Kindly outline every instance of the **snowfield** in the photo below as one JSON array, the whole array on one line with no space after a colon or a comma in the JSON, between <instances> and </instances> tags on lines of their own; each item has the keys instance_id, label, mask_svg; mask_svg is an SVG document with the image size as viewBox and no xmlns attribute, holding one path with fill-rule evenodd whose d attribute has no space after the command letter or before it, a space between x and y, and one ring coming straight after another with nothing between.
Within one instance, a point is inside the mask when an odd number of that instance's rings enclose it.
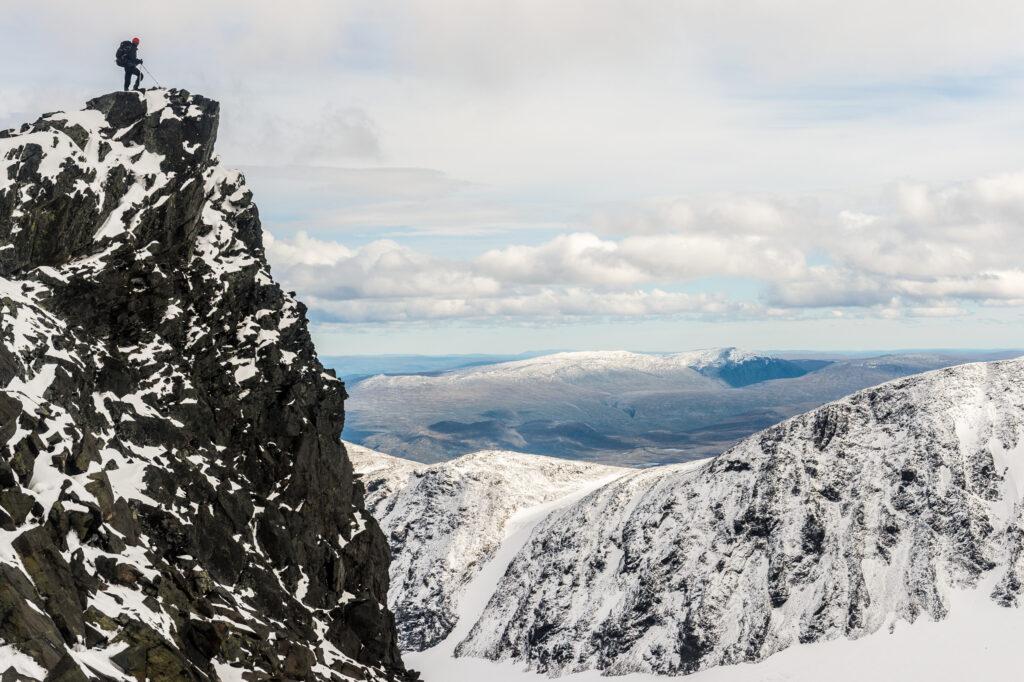
<instances>
[{"instance_id":1,"label":"snowfield","mask_svg":"<svg viewBox=\"0 0 1024 682\"><path fill-rule=\"evenodd\" d=\"M1019 462L1024 454L1024 360L998 363L965 365L898 381L863 391L755 435L713 461L643 471L621 479L540 525L527 546L516 557L470 636L459 645L458 654L519 662L550 675L598 668L614 675L634 672L689 673L719 665L761 660L795 644L865 636L900 621L938 620L948 616L952 591L978 586L989 575L997 576L993 600L1015 607L1021 594L1022 514Z\"/></svg>"},{"instance_id":2,"label":"snowfield","mask_svg":"<svg viewBox=\"0 0 1024 682\"><path fill-rule=\"evenodd\" d=\"M957 592L951 595L952 609L949 618L938 622L900 623L892 632L882 631L857 640L842 640L793 646L761 662L722 666L679 678L648 674L631 674L607 678L597 670L557 677L560 682L664 682L671 679L684 679L688 682L938 682L1005 682L1016 678L1023 663L1020 644L1024 635L1024 613L1019 609L1008 609L997 606L988 597L987 584L972 592ZM551 677L523 669L521 665L475 658L455 658L441 646L423 652L405 654L404 659L410 668L420 671L425 681L464 682L543 682Z\"/></svg>"}]
</instances>

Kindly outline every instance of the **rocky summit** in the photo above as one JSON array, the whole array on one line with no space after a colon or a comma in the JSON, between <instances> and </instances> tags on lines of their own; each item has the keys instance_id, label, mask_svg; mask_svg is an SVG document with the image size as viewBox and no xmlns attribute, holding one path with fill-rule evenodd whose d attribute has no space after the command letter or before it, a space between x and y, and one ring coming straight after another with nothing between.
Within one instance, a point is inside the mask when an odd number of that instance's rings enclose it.
<instances>
[{"instance_id":1,"label":"rocky summit","mask_svg":"<svg viewBox=\"0 0 1024 682\"><path fill-rule=\"evenodd\" d=\"M0 674L3 680L414 679L399 660L393 615L387 610L389 551L378 525L365 511L362 492L341 442L345 388L318 360L306 327L305 308L273 282L264 255L259 215L241 174L222 168L214 152L220 106L211 100L179 90L154 90L143 93L115 93L92 100L82 112L49 114L21 128L0 132Z\"/></svg>"}]
</instances>

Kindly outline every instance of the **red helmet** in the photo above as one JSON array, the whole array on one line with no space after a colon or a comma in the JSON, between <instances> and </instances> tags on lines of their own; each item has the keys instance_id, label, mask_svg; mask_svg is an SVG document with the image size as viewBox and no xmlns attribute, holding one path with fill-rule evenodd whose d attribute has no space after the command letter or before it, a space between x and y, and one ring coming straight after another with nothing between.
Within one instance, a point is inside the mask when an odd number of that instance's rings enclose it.
<instances>
[{"instance_id":1,"label":"red helmet","mask_svg":"<svg viewBox=\"0 0 1024 682\"><path fill-rule=\"evenodd\" d=\"M140 38L136 37L134 37L131 42L136 45L138 45L140 42Z\"/></svg>"}]
</instances>

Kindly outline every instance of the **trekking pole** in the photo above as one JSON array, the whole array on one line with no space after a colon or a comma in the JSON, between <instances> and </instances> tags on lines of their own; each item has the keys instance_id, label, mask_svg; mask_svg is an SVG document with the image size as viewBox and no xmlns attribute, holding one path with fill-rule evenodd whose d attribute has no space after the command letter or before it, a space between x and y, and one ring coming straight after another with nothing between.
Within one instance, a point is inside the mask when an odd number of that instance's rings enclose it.
<instances>
[{"instance_id":1,"label":"trekking pole","mask_svg":"<svg viewBox=\"0 0 1024 682\"><path fill-rule=\"evenodd\" d=\"M156 85L157 87L162 88L162 86L144 64L141 65L146 74L150 76L150 77Z\"/></svg>"}]
</instances>

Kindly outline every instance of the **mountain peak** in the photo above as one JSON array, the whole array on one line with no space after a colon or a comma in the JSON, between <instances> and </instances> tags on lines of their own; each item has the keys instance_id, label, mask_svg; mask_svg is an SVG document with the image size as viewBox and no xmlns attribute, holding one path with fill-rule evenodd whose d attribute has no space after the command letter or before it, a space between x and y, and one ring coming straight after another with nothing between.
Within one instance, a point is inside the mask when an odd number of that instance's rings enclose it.
<instances>
[{"instance_id":1,"label":"mountain peak","mask_svg":"<svg viewBox=\"0 0 1024 682\"><path fill-rule=\"evenodd\" d=\"M217 102L179 89L105 94L77 112L58 112L0 135L0 598L8 614L0 624L0 640L54 676L78 680L119 670L136 679L236 679L243 673L276 678L407 679L395 642L393 618L386 608L388 553L384 537L365 507L340 438L346 396L343 385L320 364L307 329L304 306L274 284L265 260L258 212L241 174L221 167L214 152L219 115Z\"/></svg>"},{"instance_id":2,"label":"mountain peak","mask_svg":"<svg viewBox=\"0 0 1024 682\"><path fill-rule=\"evenodd\" d=\"M225 172L212 160L220 113L218 102L180 90L161 90L145 92L116 92L90 100L82 111L50 113L17 129L0 132L0 189L13 198L0 207L0 237L5 241L0 251L0 275L42 266L58 266L89 255L113 251L112 243L133 243L147 249L152 242L165 249L185 246L197 236L198 210L214 177L240 185L243 179L236 173ZM179 226L151 219L180 212L189 219ZM22 190L16 201L10 189ZM259 240L249 240L252 248Z\"/></svg>"},{"instance_id":3,"label":"mountain peak","mask_svg":"<svg viewBox=\"0 0 1024 682\"><path fill-rule=\"evenodd\" d=\"M715 347L717 348L702 349L678 353L671 356L682 363L699 370L708 367L714 367L732 363L741 363L760 358L768 358L768 356L760 355L734 347Z\"/></svg>"}]
</instances>

